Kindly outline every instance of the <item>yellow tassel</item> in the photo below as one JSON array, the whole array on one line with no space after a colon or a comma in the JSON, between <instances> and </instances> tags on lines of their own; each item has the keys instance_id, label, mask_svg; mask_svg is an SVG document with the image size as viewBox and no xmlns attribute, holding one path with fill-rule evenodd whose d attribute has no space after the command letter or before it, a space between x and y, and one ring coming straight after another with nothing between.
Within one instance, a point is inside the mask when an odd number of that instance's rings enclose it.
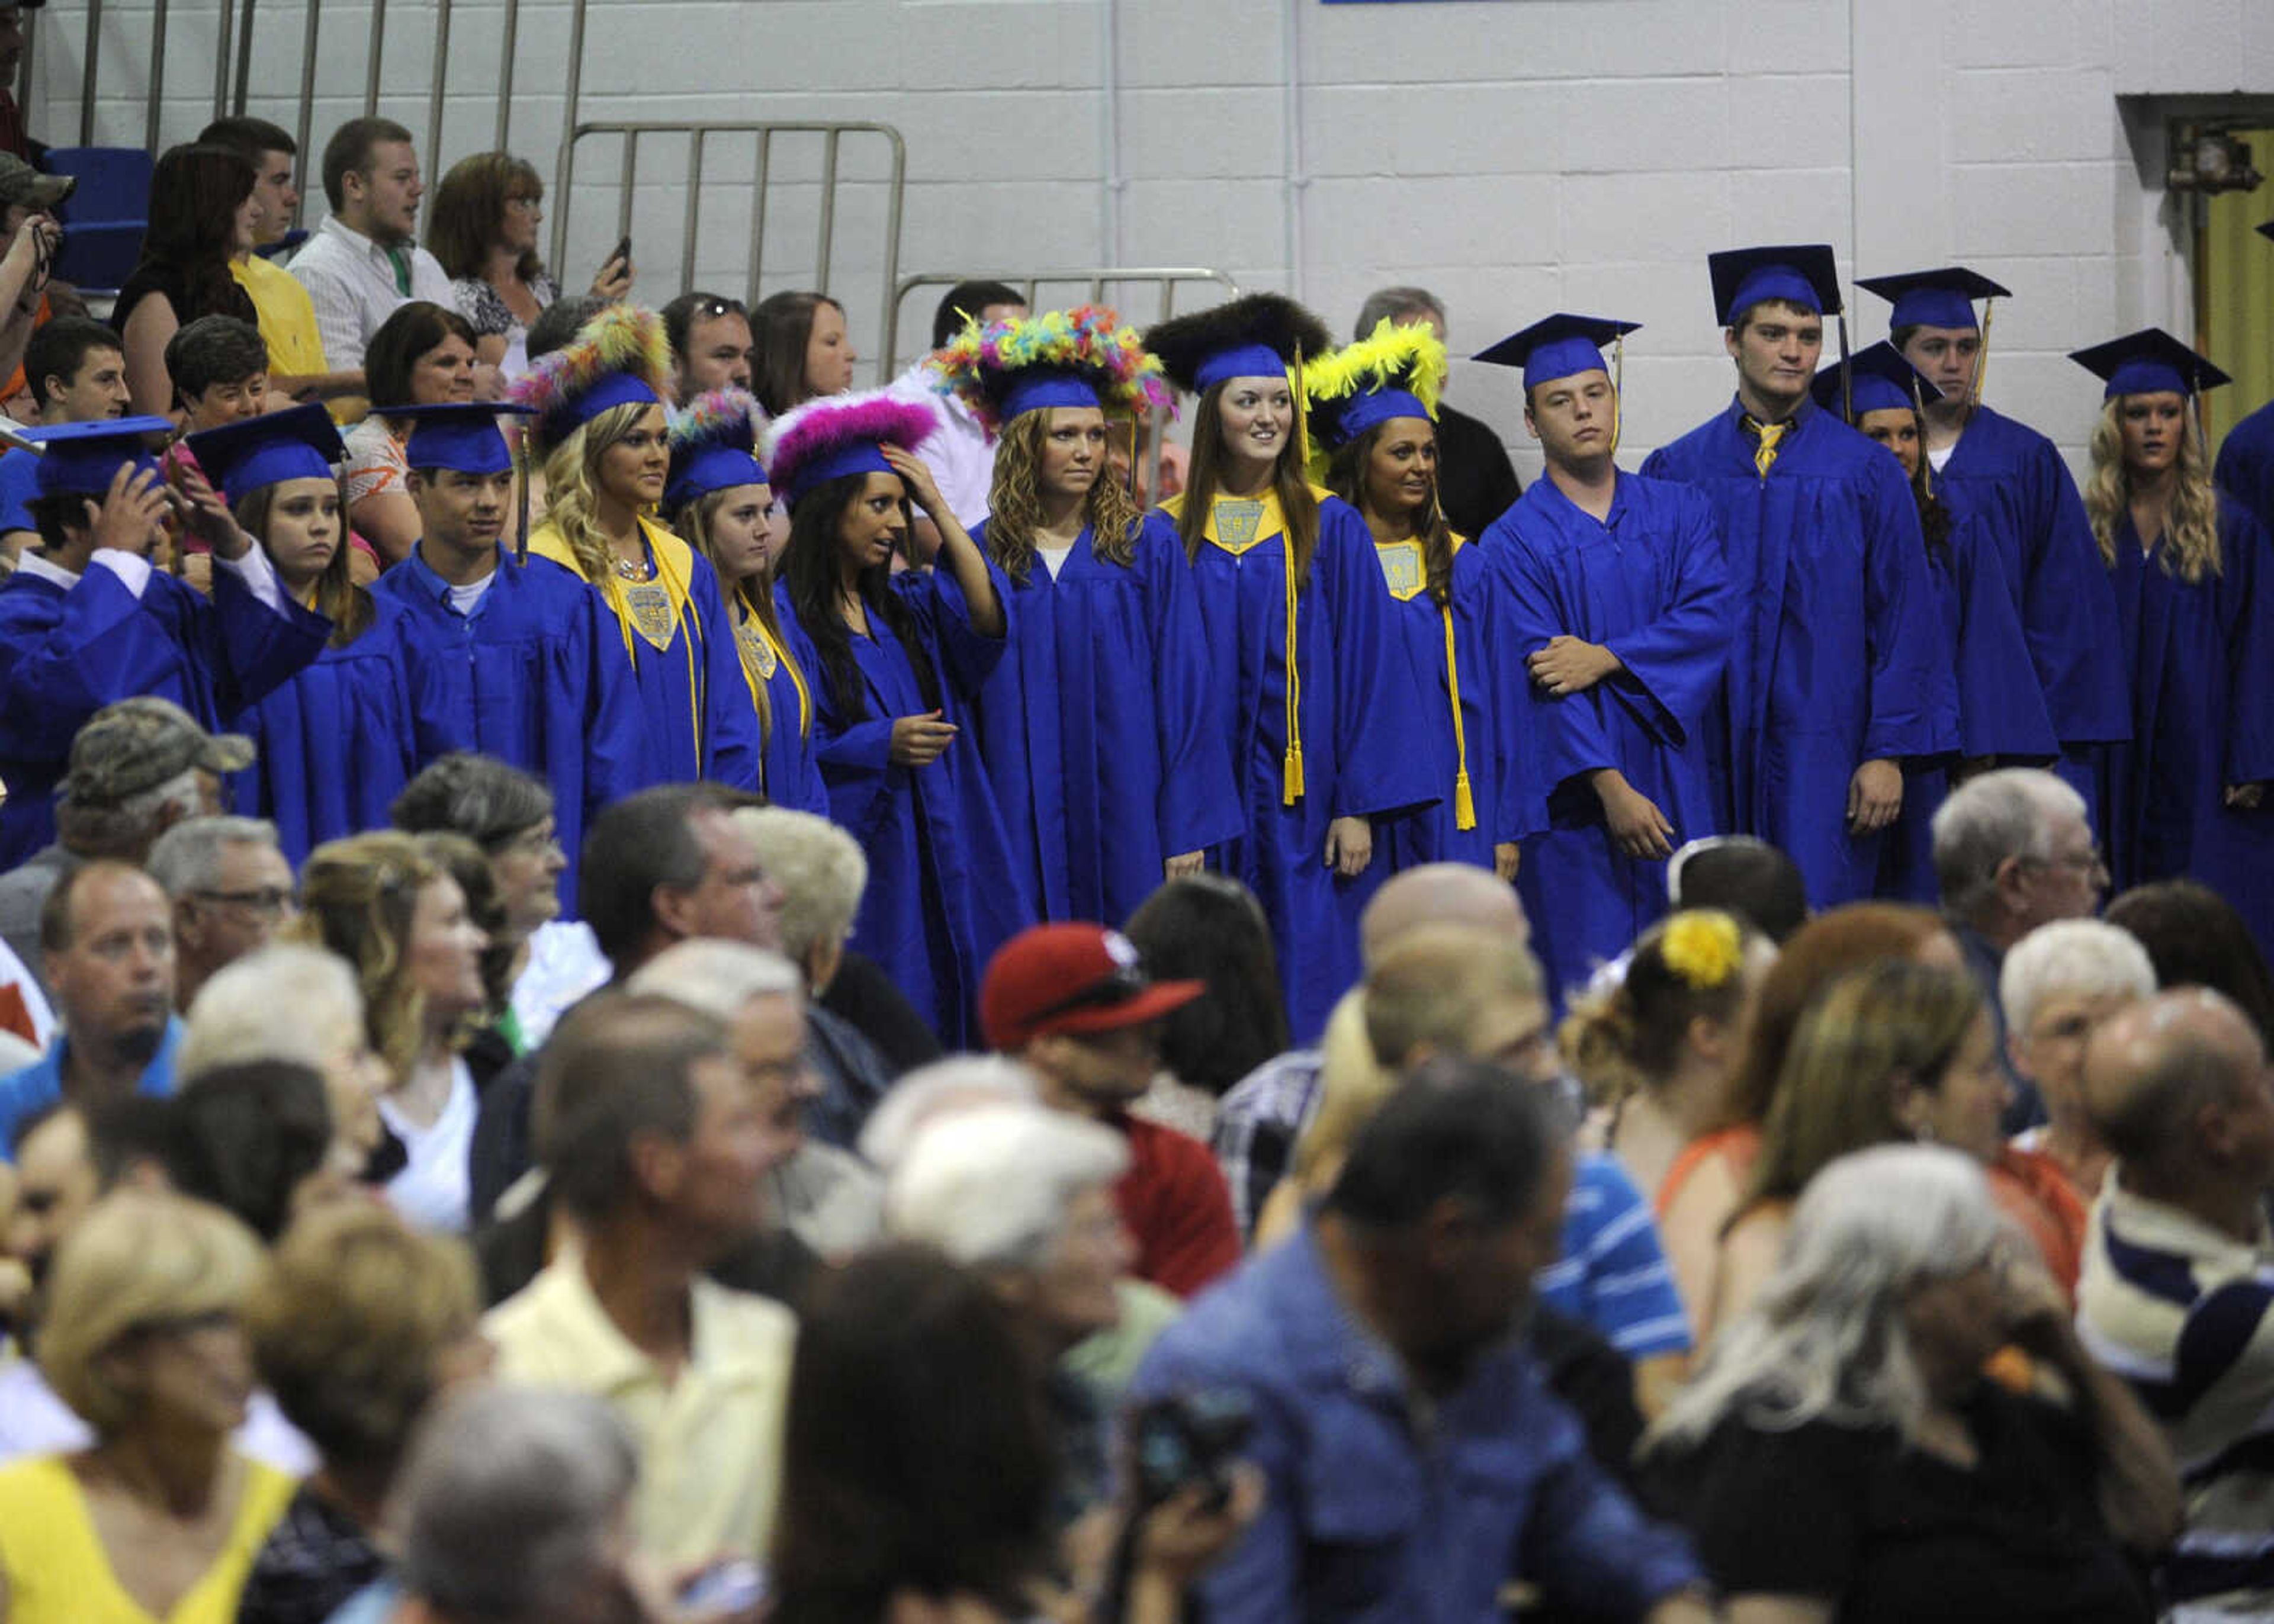
<instances>
[{"instance_id":1,"label":"yellow tassel","mask_svg":"<svg viewBox=\"0 0 2274 1624\"><path fill-rule=\"evenodd\" d=\"M1469 775L1465 771L1457 774L1456 783L1456 802L1457 827L1463 831L1472 830L1478 825Z\"/></svg>"},{"instance_id":2,"label":"yellow tassel","mask_svg":"<svg viewBox=\"0 0 2274 1624\"><path fill-rule=\"evenodd\" d=\"M1284 804L1292 805L1305 794L1304 766L1299 743L1291 745L1285 755L1284 763Z\"/></svg>"}]
</instances>

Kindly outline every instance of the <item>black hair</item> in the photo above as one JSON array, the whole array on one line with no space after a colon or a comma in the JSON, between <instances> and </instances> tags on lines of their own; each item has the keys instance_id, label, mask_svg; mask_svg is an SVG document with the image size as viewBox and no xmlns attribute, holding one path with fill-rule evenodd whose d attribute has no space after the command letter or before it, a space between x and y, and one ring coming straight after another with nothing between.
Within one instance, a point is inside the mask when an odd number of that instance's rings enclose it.
<instances>
[{"instance_id":1,"label":"black hair","mask_svg":"<svg viewBox=\"0 0 2274 1624\"><path fill-rule=\"evenodd\" d=\"M45 385L49 378L59 378L68 385L74 381L93 352L104 349L123 355L123 338L110 325L85 316L58 316L35 329L27 342L23 359L25 376L35 405L43 409L51 400Z\"/></svg>"},{"instance_id":2,"label":"black hair","mask_svg":"<svg viewBox=\"0 0 2274 1624\"><path fill-rule=\"evenodd\" d=\"M943 297L937 307L931 328L931 347L936 350L945 346L963 328L967 316L976 320L989 306L1010 304L1024 306L1029 303L1026 295L998 280L968 280L953 285Z\"/></svg>"},{"instance_id":3,"label":"black hair","mask_svg":"<svg viewBox=\"0 0 2274 1624\"><path fill-rule=\"evenodd\" d=\"M183 324L167 343L163 359L174 388L184 402L194 401L214 387L244 381L269 370L268 348L256 326L226 315L208 315Z\"/></svg>"},{"instance_id":4,"label":"black hair","mask_svg":"<svg viewBox=\"0 0 2274 1624\"><path fill-rule=\"evenodd\" d=\"M2106 907L2105 921L2129 932L2147 951L2161 989L2198 985L2223 993L2240 1009L2266 1042L2274 1043L2274 975L2241 914L2217 891L2194 880L2176 879L2137 886L2120 894Z\"/></svg>"},{"instance_id":5,"label":"black hair","mask_svg":"<svg viewBox=\"0 0 2274 1624\"><path fill-rule=\"evenodd\" d=\"M1207 993L1169 1015L1161 1032L1162 1063L1181 1081L1220 1095L1254 1070L1291 1046L1271 935L1257 898L1244 884L1226 876L1205 873L1167 882L1130 916L1126 932L1141 955L1148 973L1156 980L1200 980Z\"/></svg>"},{"instance_id":6,"label":"black hair","mask_svg":"<svg viewBox=\"0 0 2274 1624\"><path fill-rule=\"evenodd\" d=\"M365 349L365 365L369 397L375 410L413 406L412 379L418 361L455 335L471 350L478 348L477 335L461 312L431 302L412 300L395 310L375 330Z\"/></svg>"},{"instance_id":7,"label":"black hair","mask_svg":"<svg viewBox=\"0 0 2274 1624\"><path fill-rule=\"evenodd\" d=\"M704 290L690 290L673 298L660 311L668 344L675 358L685 359L691 330L697 320L710 320L727 315L740 315L748 322L749 314L742 301Z\"/></svg>"},{"instance_id":8,"label":"black hair","mask_svg":"<svg viewBox=\"0 0 2274 1624\"><path fill-rule=\"evenodd\" d=\"M414 777L389 806L389 822L407 833L448 832L462 835L491 852L554 815L553 794L544 781L496 757L468 752L451 752L434 760Z\"/></svg>"},{"instance_id":9,"label":"black hair","mask_svg":"<svg viewBox=\"0 0 2274 1624\"><path fill-rule=\"evenodd\" d=\"M655 786L610 804L591 820L579 860L578 903L604 956L629 972L633 956L653 927L652 893L659 885L689 889L700 883L706 865L704 848L689 824L696 813L726 805L713 787L700 783Z\"/></svg>"},{"instance_id":10,"label":"black hair","mask_svg":"<svg viewBox=\"0 0 2274 1624\"><path fill-rule=\"evenodd\" d=\"M866 687L854 659L849 632L839 612L838 530L844 515L865 489L868 474L857 473L832 479L801 497L793 509L791 536L781 578L798 622L814 645L834 704L845 722L870 719ZM862 569L856 585L868 613L884 621L901 646L914 669L927 711L942 708L942 688L937 670L919 634L913 613L890 585L888 563Z\"/></svg>"},{"instance_id":11,"label":"black hair","mask_svg":"<svg viewBox=\"0 0 2274 1624\"><path fill-rule=\"evenodd\" d=\"M299 147L294 138L279 125L257 117L241 115L217 119L208 124L196 138L198 144L233 147L255 164L261 154L275 151L297 157Z\"/></svg>"},{"instance_id":12,"label":"black hair","mask_svg":"<svg viewBox=\"0 0 2274 1624\"><path fill-rule=\"evenodd\" d=\"M1563 1134L1544 1090L1496 1067L1469 1060L1439 1056L1418 1066L1359 1130L1326 1203L1327 1208L1361 1229L1394 1232L1420 1222L1442 1201L1457 1200L1482 1226L1499 1228L1533 1210Z\"/></svg>"},{"instance_id":13,"label":"black hair","mask_svg":"<svg viewBox=\"0 0 2274 1624\"><path fill-rule=\"evenodd\" d=\"M333 1126L324 1081L319 1071L295 1062L267 1057L223 1065L201 1072L170 1101L173 1129L167 1168L172 1183L182 1194L221 1207L245 1222L267 1243L278 1239L292 1216L294 1192L304 1180L321 1169L331 1147Z\"/></svg>"},{"instance_id":14,"label":"black hair","mask_svg":"<svg viewBox=\"0 0 2274 1624\"><path fill-rule=\"evenodd\" d=\"M1684 858L1679 871L1680 896L1669 906L1683 909L1718 908L1740 916L1781 948L1806 921L1810 914L1803 878L1798 867L1787 853L1769 843L1749 837L1728 837Z\"/></svg>"}]
</instances>

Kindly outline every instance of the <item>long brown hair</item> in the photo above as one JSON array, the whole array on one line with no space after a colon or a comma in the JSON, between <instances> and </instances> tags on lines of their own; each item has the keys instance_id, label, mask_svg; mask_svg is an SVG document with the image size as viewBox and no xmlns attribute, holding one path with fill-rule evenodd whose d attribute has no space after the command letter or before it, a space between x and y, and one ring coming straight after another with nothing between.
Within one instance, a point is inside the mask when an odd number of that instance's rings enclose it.
<instances>
[{"instance_id":1,"label":"long brown hair","mask_svg":"<svg viewBox=\"0 0 2274 1624\"><path fill-rule=\"evenodd\" d=\"M425 996L408 971L408 949L418 896L425 886L451 874L418 837L385 830L325 843L311 853L300 876L304 914L290 929L292 939L320 946L342 957L355 971L365 1005L367 1040L399 1083L409 1077L425 1039Z\"/></svg>"},{"instance_id":2,"label":"long brown hair","mask_svg":"<svg viewBox=\"0 0 2274 1624\"><path fill-rule=\"evenodd\" d=\"M806 362L816 309L825 304L843 314L843 306L825 293L809 291L784 291L765 297L749 312L754 343L753 391L770 417L779 417L810 397L805 385Z\"/></svg>"},{"instance_id":3,"label":"long brown hair","mask_svg":"<svg viewBox=\"0 0 2274 1624\"><path fill-rule=\"evenodd\" d=\"M772 591L773 572L770 560L756 576L738 580L727 575L711 541L712 523L726 498L736 486L708 491L680 509L674 518L674 531L711 563L719 577L723 596L740 603L765 630L778 647L786 647ZM773 723L768 684L757 682L753 685L763 737L771 739Z\"/></svg>"},{"instance_id":4,"label":"long brown hair","mask_svg":"<svg viewBox=\"0 0 2274 1624\"><path fill-rule=\"evenodd\" d=\"M2192 585L2223 573L2218 497L2193 410L2185 410L2173 495L2156 555L2163 570ZM2122 447L2121 414L2126 396L2107 400L2090 440L2093 469L2084 489L2084 501L2105 563L2112 568L2117 560L2117 538L2129 515L2131 489Z\"/></svg>"},{"instance_id":5,"label":"long brown hair","mask_svg":"<svg viewBox=\"0 0 2274 1624\"><path fill-rule=\"evenodd\" d=\"M1043 516L1040 465L1055 409L1026 412L1005 425L996 450L986 532L987 552L1012 580L1022 583L1028 580L1035 557L1034 536ZM1082 517L1092 531L1092 550L1099 559L1126 568L1133 566L1143 515L1109 464L1101 468L1085 501Z\"/></svg>"},{"instance_id":6,"label":"long brown hair","mask_svg":"<svg viewBox=\"0 0 2274 1624\"><path fill-rule=\"evenodd\" d=\"M1416 538L1421 543L1426 589L1433 602L1442 607L1449 603L1454 553L1453 534L1442 509L1435 481L1433 477L1426 509L1416 518ZM1331 454L1326 482L1329 490L1365 515L1367 511L1365 474L1372 455L1388 430L1399 419L1389 419L1370 427Z\"/></svg>"},{"instance_id":7,"label":"long brown hair","mask_svg":"<svg viewBox=\"0 0 2274 1624\"><path fill-rule=\"evenodd\" d=\"M352 550L345 487L338 485L340 539L333 557L317 579L314 607L335 624L328 646L343 649L355 642L370 627L375 610L368 593L352 580ZM268 523L280 482L255 488L237 501L231 510L240 528L267 549Z\"/></svg>"},{"instance_id":8,"label":"long brown hair","mask_svg":"<svg viewBox=\"0 0 2274 1624\"><path fill-rule=\"evenodd\" d=\"M535 168L526 161L504 151L473 154L453 165L438 185L430 211L425 245L454 281L481 278L491 248L501 240L502 221L510 198L523 195L541 202L544 187ZM533 248L518 256L514 273L523 282L532 283L544 274L544 265Z\"/></svg>"},{"instance_id":9,"label":"long brown hair","mask_svg":"<svg viewBox=\"0 0 2274 1624\"><path fill-rule=\"evenodd\" d=\"M245 300L231 274L236 212L253 192L257 176L252 162L234 148L215 145L185 144L168 149L154 165L147 207L148 222L140 253L140 266L170 267L180 274L184 303L175 313L183 327L207 314L240 315Z\"/></svg>"},{"instance_id":10,"label":"long brown hair","mask_svg":"<svg viewBox=\"0 0 2274 1624\"><path fill-rule=\"evenodd\" d=\"M1205 538L1205 529L1229 456L1224 448L1220 402L1224 390L1235 380L1214 385L1201 395L1195 415L1190 469L1177 524L1188 560L1196 559ZM1306 585L1319 537L1319 503L1308 479L1300 433L1290 433L1275 462L1271 483L1281 504L1298 591ZM1299 401L1300 385L1290 385L1291 394Z\"/></svg>"}]
</instances>

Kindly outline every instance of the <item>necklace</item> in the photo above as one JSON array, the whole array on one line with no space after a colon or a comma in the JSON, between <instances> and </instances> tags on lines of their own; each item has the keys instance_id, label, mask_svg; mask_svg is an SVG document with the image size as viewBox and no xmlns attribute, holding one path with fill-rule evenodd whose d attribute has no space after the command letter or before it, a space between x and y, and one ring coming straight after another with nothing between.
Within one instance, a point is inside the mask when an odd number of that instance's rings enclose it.
<instances>
[{"instance_id":1,"label":"necklace","mask_svg":"<svg viewBox=\"0 0 2274 1624\"><path fill-rule=\"evenodd\" d=\"M640 582L647 580L651 573L651 568L644 559L637 562L629 562L620 558L612 558L614 568L618 575L628 581Z\"/></svg>"}]
</instances>

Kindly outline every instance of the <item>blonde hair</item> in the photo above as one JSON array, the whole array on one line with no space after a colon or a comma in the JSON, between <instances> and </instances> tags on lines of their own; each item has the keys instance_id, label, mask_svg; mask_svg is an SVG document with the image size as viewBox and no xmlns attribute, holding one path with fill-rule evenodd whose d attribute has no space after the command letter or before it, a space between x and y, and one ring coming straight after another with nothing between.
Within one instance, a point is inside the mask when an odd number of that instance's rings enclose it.
<instances>
[{"instance_id":1,"label":"blonde hair","mask_svg":"<svg viewBox=\"0 0 2274 1624\"><path fill-rule=\"evenodd\" d=\"M425 886L451 875L418 837L384 830L327 843L312 851L302 873L303 916L291 929L297 939L329 949L353 966L364 1003L367 1038L398 1081L409 1077L425 1035L425 996L407 971L407 948L418 894Z\"/></svg>"},{"instance_id":2,"label":"blonde hair","mask_svg":"<svg viewBox=\"0 0 2274 1624\"><path fill-rule=\"evenodd\" d=\"M581 575L590 583L605 590L614 570L610 545L598 524L598 468L602 454L628 437L646 411L657 409L651 402L631 402L603 410L546 448L542 466L548 500L546 522L558 530Z\"/></svg>"},{"instance_id":3,"label":"blonde hair","mask_svg":"<svg viewBox=\"0 0 2274 1624\"><path fill-rule=\"evenodd\" d=\"M1056 408L1026 412L1005 425L996 450L986 530L987 552L1012 580L1022 583L1029 578L1036 554L1034 537L1043 515L1039 469L1055 411ZM1101 468L1084 503L1083 519L1092 530L1092 552L1101 559L1123 568L1133 566L1143 515L1109 464Z\"/></svg>"},{"instance_id":4,"label":"blonde hair","mask_svg":"<svg viewBox=\"0 0 2274 1624\"><path fill-rule=\"evenodd\" d=\"M869 878L869 863L858 840L825 817L788 808L771 806L738 808L729 816L757 848L763 866L784 893L779 917L779 936L784 955L802 966L816 944L840 945L849 937Z\"/></svg>"},{"instance_id":5,"label":"blonde hair","mask_svg":"<svg viewBox=\"0 0 2274 1624\"><path fill-rule=\"evenodd\" d=\"M1734 914L1717 909L1693 909L1672 914L1638 940L1624 974L1611 984L1575 997L1558 1033L1558 1048L1566 1064L1598 1101L1613 1103L1664 1082L1674 1072L1693 1022L1702 1018L1728 1026L1742 1011L1747 983L1746 956L1751 943L1761 938Z\"/></svg>"},{"instance_id":6,"label":"blonde hair","mask_svg":"<svg viewBox=\"0 0 2274 1624\"><path fill-rule=\"evenodd\" d=\"M1317 1110L1295 1143L1288 1173L1299 1189L1321 1194L1337 1173L1356 1133L1389 1096L1399 1080L1397 1073L1379 1064L1367 1030L1366 996L1362 987L1345 994L1330 1012L1321 1042L1320 1097Z\"/></svg>"},{"instance_id":7,"label":"blonde hair","mask_svg":"<svg viewBox=\"0 0 2274 1624\"><path fill-rule=\"evenodd\" d=\"M103 1373L104 1355L139 1331L211 1315L237 1313L260 1267L261 1247L249 1229L222 1209L165 1192L119 1190L96 1204L62 1241L56 1253L36 1348L38 1366L58 1397L88 1423L100 1440L113 1437L134 1419L135 1400Z\"/></svg>"},{"instance_id":8,"label":"blonde hair","mask_svg":"<svg viewBox=\"0 0 2274 1624\"><path fill-rule=\"evenodd\" d=\"M391 1468L406 1445L417 1417L433 1395L436 1357L476 1332L481 1308L476 1272L470 1252L456 1240L418 1234L389 1208L375 1203L346 1203L319 1208L286 1232L245 1301L245 1319L261 1379L292 1424L311 1438L328 1463Z\"/></svg>"},{"instance_id":9,"label":"blonde hair","mask_svg":"<svg viewBox=\"0 0 2274 1624\"><path fill-rule=\"evenodd\" d=\"M2223 572L2217 493L2193 410L2187 410L2180 445L2175 489L2156 557L2163 570L2192 585ZM2107 400L2090 437L2091 473L2084 487L2084 503L2105 565L2114 567L2119 537L2129 515L2131 490L2122 447L2121 415L2126 395Z\"/></svg>"},{"instance_id":10,"label":"blonde hair","mask_svg":"<svg viewBox=\"0 0 2274 1624\"><path fill-rule=\"evenodd\" d=\"M772 592L773 573L770 563L755 578L737 579L727 575L714 549L712 538L712 523L727 496L738 486L728 486L711 491L681 507L674 516L674 532L712 564L719 578L722 596L732 601L739 601L777 644L786 645ZM749 687L755 699L763 741L772 741L773 723L769 684L754 680Z\"/></svg>"}]
</instances>

